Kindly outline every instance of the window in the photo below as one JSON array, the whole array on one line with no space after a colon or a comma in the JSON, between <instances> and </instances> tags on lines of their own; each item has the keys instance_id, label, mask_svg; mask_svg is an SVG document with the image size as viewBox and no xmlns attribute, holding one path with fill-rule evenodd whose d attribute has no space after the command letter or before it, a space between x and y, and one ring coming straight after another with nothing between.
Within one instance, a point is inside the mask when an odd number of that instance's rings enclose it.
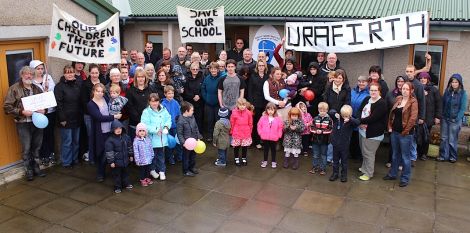
<instances>
[{"instance_id":1,"label":"window","mask_svg":"<svg viewBox=\"0 0 470 233\"><path fill-rule=\"evenodd\" d=\"M435 40L431 40L429 43L429 47L426 44L412 45L410 51L410 63L415 65L417 69L422 69L425 65L425 55L428 47L428 51L431 56L431 68L429 72L431 77L432 82L437 85L441 93L445 87L445 70L447 51L447 41Z\"/></svg>"},{"instance_id":2,"label":"window","mask_svg":"<svg viewBox=\"0 0 470 233\"><path fill-rule=\"evenodd\" d=\"M144 37L143 48L145 48L145 43L149 41L152 42L153 46L153 53L155 53L160 57L161 57L163 49L163 39L162 32L142 32L144 33Z\"/></svg>"}]
</instances>

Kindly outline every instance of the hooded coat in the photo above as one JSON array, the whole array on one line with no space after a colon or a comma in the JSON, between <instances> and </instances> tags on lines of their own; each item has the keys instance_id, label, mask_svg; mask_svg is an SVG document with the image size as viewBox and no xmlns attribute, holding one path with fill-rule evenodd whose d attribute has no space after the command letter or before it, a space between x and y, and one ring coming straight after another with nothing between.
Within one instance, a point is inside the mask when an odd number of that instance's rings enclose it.
<instances>
[{"instance_id":1,"label":"hooded coat","mask_svg":"<svg viewBox=\"0 0 470 233\"><path fill-rule=\"evenodd\" d=\"M444 119L453 122L461 122L465 111L467 107L467 94L464 88L461 74L453 74L449 80L446 90L442 99L442 110L443 108L442 117ZM460 83L458 90L453 90L451 87L451 83L454 78Z\"/></svg>"},{"instance_id":2,"label":"hooded coat","mask_svg":"<svg viewBox=\"0 0 470 233\"><path fill-rule=\"evenodd\" d=\"M114 120L111 126L112 131L111 135L107 139L105 143L105 153L108 164L114 163L118 167L127 167L129 163L129 157L132 156L133 152L131 141L128 135L125 134L125 130L122 123L118 120ZM115 135L114 130L121 127L122 131L121 135Z\"/></svg>"},{"instance_id":3,"label":"hooded coat","mask_svg":"<svg viewBox=\"0 0 470 233\"><path fill-rule=\"evenodd\" d=\"M158 131L163 131L164 128L170 129L172 124L171 117L166 109L162 104L160 110L154 110L149 106L142 112L141 121L143 123L147 126L148 133L151 140L153 148L160 148L168 146L168 139L167 134L162 133L159 135Z\"/></svg>"}]
</instances>

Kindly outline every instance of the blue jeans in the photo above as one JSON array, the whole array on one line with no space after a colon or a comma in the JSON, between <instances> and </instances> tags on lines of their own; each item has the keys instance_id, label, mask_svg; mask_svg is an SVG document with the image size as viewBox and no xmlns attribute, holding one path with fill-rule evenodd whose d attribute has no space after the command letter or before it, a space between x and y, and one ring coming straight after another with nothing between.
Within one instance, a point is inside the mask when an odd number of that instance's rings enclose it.
<instances>
[{"instance_id":1,"label":"blue jeans","mask_svg":"<svg viewBox=\"0 0 470 233\"><path fill-rule=\"evenodd\" d=\"M409 135L403 136L399 133L394 131L391 135L391 145L393 148L392 161L392 165L388 175L392 177L397 177L398 173L398 168L401 163L403 167L400 179L401 182L408 183L411 177L411 150L410 150L413 139L413 135Z\"/></svg>"},{"instance_id":2,"label":"blue jeans","mask_svg":"<svg viewBox=\"0 0 470 233\"><path fill-rule=\"evenodd\" d=\"M458 135L461 129L460 122L453 122L446 119L442 119L441 124L441 141L439 154L439 158L445 160L457 160L458 142Z\"/></svg>"},{"instance_id":3,"label":"blue jeans","mask_svg":"<svg viewBox=\"0 0 470 233\"><path fill-rule=\"evenodd\" d=\"M80 129L79 127L77 128L60 128L61 140L61 156L62 166L69 166L73 165L73 162L78 160L79 146L79 141Z\"/></svg>"},{"instance_id":4,"label":"blue jeans","mask_svg":"<svg viewBox=\"0 0 470 233\"><path fill-rule=\"evenodd\" d=\"M313 167L315 168L319 168L324 171L326 170L327 157L327 153L328 145L326 144L318 144L314 143L312 146L313 162Z\"/></svg>"},{"instance_id":5,"label":"blue jeans","mask_svg":"<svg viewBox=\"0 0 470 233\"><path fill-rule=\"evenodd\" d=\"M327 160L328 162L332 162L333 160L333 147L331 143L329 143L327 149Z\"/></svg>"},{"instance_id":6,"label":"blue jeans","mask_svg":"<svg viewBox=\"0 0 470 233\"><path fill-rule=\"evenodd\" d=\"M223 150L224 149L218 149L218 161L221 163L226 164L226 161L227 149Z\"/></svg>"},{"instance_id":7,"label":"blue jeans","mask_svg":"<svg viewBox=\"0 0 470 233\"><path fill-rule=\"evenodd\" d=\"M151 170L154 170L158 172L166 172L164 148L153 148L154 152L154 156L155 155L152 161L151 168Z\"/></svg>"},{"instance_id":8,"label":"blue jeans","mask_svg":"<svg viewBox=\"0 0 470 233\"><path fill-rule=\"evenodd\" d=\"M413 137L411 145L411 159L412 161L416 161L417 159L417 144L416 139L417 138Z\"/></svg>"},{"instance_id":9,"label":"blue jeans","mask_svg":"<svg viewBox=\"0 0 470 233\"><path fill-rule=\"evenodd\" d=\"M86 128L88 140L88 143L89 147L90 147L95 144L92 142L92 135L93 133L91 127L92 127L91 123L92 124L91 116L86 114L84 116L84 120ZM90 148L88 150L89 161L95 161L95 156L93 152L94 150Z\"/></svg>"}]
</instances>

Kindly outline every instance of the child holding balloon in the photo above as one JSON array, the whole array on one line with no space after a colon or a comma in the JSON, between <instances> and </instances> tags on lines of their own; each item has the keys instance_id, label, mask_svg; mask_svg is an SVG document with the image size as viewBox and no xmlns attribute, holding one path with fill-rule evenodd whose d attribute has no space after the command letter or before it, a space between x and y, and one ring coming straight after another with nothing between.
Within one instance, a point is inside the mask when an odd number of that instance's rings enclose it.
<instances>
[{"instance_id":1,"label":"child holding balloon","mask_svg":"<svg viewBox=\"0 0 470 233\"><path fill-rule=\"evenodd\" d=\"M247 166L247 149L252 143L252 137L251 139L253 124L253 113L247 109L247 106L251 104L244 98L239 98L237 101L237 106L232 112L230 119L231 126L232 142L231 144L234 148L235 165L240 166ZM240 158L239 152L241 147L242 151L242 157Z\"/></svg>"},{"instance_id":2,"label":"child holding balloon","mask_svg":"<svg viewBox=\"0 0 470 233\"><path fill-rule=\"evenodd\" d=\"M170 85L166 85L164 88L164 93L165 97L162 101L162 105L166 108L169 113L171 117L171 127L168 133L175 138L176 132L176 119L181 115L180 110L180 106L178 102L174 99L175 91L174 87ZM168 161L171 165L175 165L175 160L180 161L182 160L182 150L180 145L176 144L174 148L170 146L168 150L165 151L165 156ZM174 151L177 155L172 155Z\"/></svg>"},{"instance_id":3,"label":"child holding balloon","mask_svg":"<svg viewBox=\"0 0 470 233\"><path fill-rule=\"evenodd\" d=\"M184 176L193 177L200 172L194 167L196 163L195 159L195 155L196 139L202 139L202 135L200 133L194 115L193 117L194 109L192 104L188 102L184 101L181 104L181 109L182 115L178 118L177 127L177 133L178 139L183 145L183 155L182 162L183 174Z\"/></svg>"},{"instance_id":4,"label":"child holding balloon","mask_svg":"<svg viewBox=\"0 0 470 233\"><path fill-rule=\"evenodd\" d=\"M140 170L140 181L142 186L145 187L154 183L152 181L150 178L150 165L154 157L154 153L151 141L148 136L147 129L146 125L143 123L139 123L136 127L136 136L133 143L134 159L136 164Z\"/></svg>"},{"instance_id":5,"label":"child holding balloon","mask_svg":"<svg viewBox=\"0 0 470 233\"><path fill-rule=\"evenodd\" d=\"M160 97L155 93L151 93L148 100L149 105L145 110L144 108L141 118L141 122L148 126L148 130L149 136L151 140L154 151L155 156L152 162L151 170L151 174L155 179L159 177L161 181L166 179L165 171L166 172L164 148L168 146L168 134L171 127L171 117L165 107L160 104ZM156 173L157 169L159 171L157 175Z\"/></svg>"}]
</instances>

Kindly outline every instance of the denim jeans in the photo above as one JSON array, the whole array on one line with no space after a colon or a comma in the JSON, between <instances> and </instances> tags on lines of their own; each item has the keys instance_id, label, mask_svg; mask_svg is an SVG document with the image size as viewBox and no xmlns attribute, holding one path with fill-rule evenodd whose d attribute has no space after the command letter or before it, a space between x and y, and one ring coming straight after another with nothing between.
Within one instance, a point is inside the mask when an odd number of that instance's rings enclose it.
<instances>
[{"instance_id":1,"label":"denim jeans","mask_svg":"<svg viewBox=\"0 0 470 233\"><path fill-rule=\"evenodd\" d=\"M21 146L22 150L21 151L24 167L27 170L33 170L35 163L39 166L39 152L42 144L43 134L43 130L38 128L34 126L32 122L28 122L24 123L16 123L17 132Z\"/></svg>"},{"instance_id":2,"label":"denim jeans","mask_svg":"<svg viewBox=\"0 0 470 233\"><path fill-rule=\"evenodd\" d=\"M457 160L458 156L457 157L458 145L458 135L460 131L461 127L459 121L455 122L450 121L444 118L441 122L441 141L439 154L439 158L445 160Z\"/></svg>"},{"instance_id":3,"label":"denim jeans","mask_svg":"<svg viewBox=\"0 0 470 233\"><path fill-rule=\"evenodd\" d=\"M412 138L411 147L411 159L412 161L416 161L417 159L417 145L416 138L414 137Z\"/></svg>"},{"instance_id":4,"label":"denim jeans","mask_svg":"<svg viewBox=\"0 0 470 233\"><path fill-rule=\"evenodd\" d=\"M61 156L62 166L69 166L73 165L74 162L78 160L79 146L79 142L80 128L60 128L61 138Z\"/></svg>"},{"instance_id":5,"label":"denim jeans","mask_svg":"<svg viewBox=\"0 0 470 233\"><path fill-rule=\"evenodd\" d=\"M333 147L331 143L329 143L327 147L327 157L326 157L328 162L332 162L333 160Z\"/></svg>"},{"instance_id":6,"label":"denim jeans","mask_svg":"<svg viewBox=\"0 0 470 233\"><path fill-rule=\"evenodd\" d=\"M312 146L313 162L313 167L315 167L319 168L324 171L326 170L327 156L327 150L329 145L327 144L318 144L314 143Z\"/></svg>"},{"instance_id":7,"label":"denim jeans","mask_svg":"<svg viewBox=\"0 0 470 233\"><path fill-rule=\"evenodd\" d=\"M166 172L165 157L164 150L166 149L162 148L153 148L154 152L154 156L151 167L151 170L154 170L158 172Z\"/></svg>"},{"instance_id":8,"label":"denim jeans","mask_svg":"<svg viewBox=\"0 0 470 233\"><path fill-rule=\"evenodd\" d=\"M223 150L225 149L218 149L218 161L221 163L226 164L227 149Z\"/></svg>"},{"instance_id":9,"label":"denim jeans","mask_svg":"<svg viewBox=\"0 0 470 233\"><path fill-rule=\"evenodd\" d=\"M398 173L398 168L401 163L403 167L400 179L401 182L408 183L411 177L411 150L410 150L413 139L413 135L409 135L403 136L399 133L394 131L391 135L391 145L394 149L393 148L392 161L392 165L388 175L392 177L397 177Z\"/></svg>"},{"instance_id":10,"label":"denim jeans","mask_svg":"<svg viewBox=\"0 0 470 233\"><path fill-rule=\"evenodd\" d=\"M86 114L84 116L84 121L85 123L89 147L93 145L95 144L92 141L92 133L93 135L92 128L92 123L91 116ZM89 161L95 161L94 149L90 148L88 150Z\"/></svg>"}]
</instances>

